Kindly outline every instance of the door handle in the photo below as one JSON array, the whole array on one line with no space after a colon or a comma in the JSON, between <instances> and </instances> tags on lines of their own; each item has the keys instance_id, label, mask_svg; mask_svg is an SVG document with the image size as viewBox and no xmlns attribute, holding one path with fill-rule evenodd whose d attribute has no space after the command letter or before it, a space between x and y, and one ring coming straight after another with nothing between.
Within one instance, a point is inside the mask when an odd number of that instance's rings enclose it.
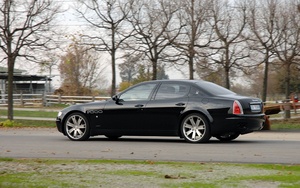
<instances>
[{"instance_id":1,"label":"door handle","mask_svg":"<svg viewBox=\"0 0 300 188\"><path fill-rule=\"evenodd\" d=\"M137 104L138 105L134 105L136 106L134 107L141 108L145 105L141 104Z\"/></svg>"},{"instance_id":2,"label":"door handle","mask_svg":"<svg viewBox=\"0 0 300 188\"><path fill-rule=\"evenodd\" d=\"M184 106L186 104L181 102L174 105L178 106Z\"/></svg>"}]
</instances>

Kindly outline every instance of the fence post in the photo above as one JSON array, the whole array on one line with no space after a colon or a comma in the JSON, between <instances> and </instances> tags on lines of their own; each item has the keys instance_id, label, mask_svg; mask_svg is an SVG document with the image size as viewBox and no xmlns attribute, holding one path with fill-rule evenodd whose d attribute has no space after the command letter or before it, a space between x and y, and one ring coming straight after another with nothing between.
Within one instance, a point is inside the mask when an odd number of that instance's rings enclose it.
<instances>
[{"instance_id":1,"label":"fence post","mask_svg":"<svg viewBox=\"0 0 300 188\"><path fill-rule=\"evenodd\" d=\"M288 101L288 103L283 104L284 114L284 119L288 119L291 118L291 111L290 113L291 109L291 105Z\"/></svg>"},{"instance_id":2,"label":"fence post","mask_svg":"<svg viewBox=\"0 0 300 188\"><path fill-rule=\"evenodd\" d=\"M42 104L44 107L48 106L46 98L46 94L47 93L43 92L42 97Z\"/></svg>"},{"instance_id":3,"label":"fence post","mask_svg":"<svg viewBox=\"0 0 300 188\"><path fill-rule=\"evenodd\" d=\"M59 94L58 97L58 103L61 104L61 94Z\"/></svg>"},{"instance_id":4,"label":"fence post","mask_svg":"<svg viewBox=\"0 0 300 188\"><path fill-rule=\"evenodd\" d=\"M21 107L24 107L23 94L23 92L21 92L20 95L20 99Z\"/></svg>"}]
</instances>

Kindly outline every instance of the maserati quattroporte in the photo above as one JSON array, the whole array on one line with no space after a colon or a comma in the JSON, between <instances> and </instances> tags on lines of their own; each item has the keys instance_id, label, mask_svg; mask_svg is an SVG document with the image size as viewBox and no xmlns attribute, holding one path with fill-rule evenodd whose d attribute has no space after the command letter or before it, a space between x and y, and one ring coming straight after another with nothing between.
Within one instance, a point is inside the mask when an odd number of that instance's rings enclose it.
<instances>
[{"instance_id":1,"label":"maserati quattroporte","mask_svg":"<svg viewBox=\"0 0 300 188\"><path fill-rule=\"evenodd\" d=\"M257 98L242 96L213 83L199 80L158 80L145 82L135 85L105 101L101 101L83 104L73 105L64 109L59 112L56 122L58 130L70 139L75 141L82 140L87 140L90 136L103 135L110 139L117 139L123 136L177 136L184 139L188 142L195 143L207 142L211 137L215 137L221 141L230 141L235 139L242 134L245 134L262 129L264 121L263 104L261 100Z\"/></svg>"}]
</instances>

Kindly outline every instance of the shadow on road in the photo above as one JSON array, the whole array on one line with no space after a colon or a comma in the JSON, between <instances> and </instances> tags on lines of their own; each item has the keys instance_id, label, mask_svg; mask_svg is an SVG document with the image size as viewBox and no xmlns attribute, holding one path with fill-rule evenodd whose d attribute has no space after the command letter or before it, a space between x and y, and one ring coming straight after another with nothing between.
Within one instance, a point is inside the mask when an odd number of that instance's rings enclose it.
<instances>
[{"instance_id":1,"label":"shadow on road","mask_svg":"<svg viewBox=\"0 0 300 188\"><path fill-rule=\"evenodd\" d=\"M192 144L196 144L194 145L201 144L233 144L231 145L240 144L245 144L250 143L248 144L259 143L273 142L275 141L266 140L268 141L262 140L235 140L228 142L223 142L213 138L206 143L191 143L187 142L183 139L175 138L149 138L145 137L141 138L133 137L122 137L118 139L111 139L104 137L93 137L86 141L87 142L121 142L139 142L152 143L150 142L156 143L160 143L158 142L165 143L173 143Z\"/></svg>"}]
</instances>

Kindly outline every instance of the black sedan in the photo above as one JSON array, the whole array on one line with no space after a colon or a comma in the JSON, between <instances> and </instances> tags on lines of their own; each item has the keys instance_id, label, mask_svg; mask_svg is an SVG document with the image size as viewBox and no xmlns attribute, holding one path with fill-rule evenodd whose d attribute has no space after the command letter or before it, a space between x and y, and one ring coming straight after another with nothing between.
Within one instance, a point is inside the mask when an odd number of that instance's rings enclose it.
<instances>
[{"instance_id":1,"label":"black sedan","mask_svg":"<svg viewBox=\"0 0 300 188\"><path fill-rule=\"evenodd\" d=\"M233 92L211 82L196 80L161 80L159 81L150 81L137 84L105 101L94 102L90 103L75 105L66 108L59 112L56 122L58 130L72 140L87 140L90 136L103 135L111 139L116 139L122 136L129 135L134 136L177 136L185 139L186 141L194 143L207 142L212 136L222 141L230 141L236 139L239 135L248 133L262 129L264 121L263 104L261 100L256 98L241 96Z\"/></svg>"}]
</instances>

